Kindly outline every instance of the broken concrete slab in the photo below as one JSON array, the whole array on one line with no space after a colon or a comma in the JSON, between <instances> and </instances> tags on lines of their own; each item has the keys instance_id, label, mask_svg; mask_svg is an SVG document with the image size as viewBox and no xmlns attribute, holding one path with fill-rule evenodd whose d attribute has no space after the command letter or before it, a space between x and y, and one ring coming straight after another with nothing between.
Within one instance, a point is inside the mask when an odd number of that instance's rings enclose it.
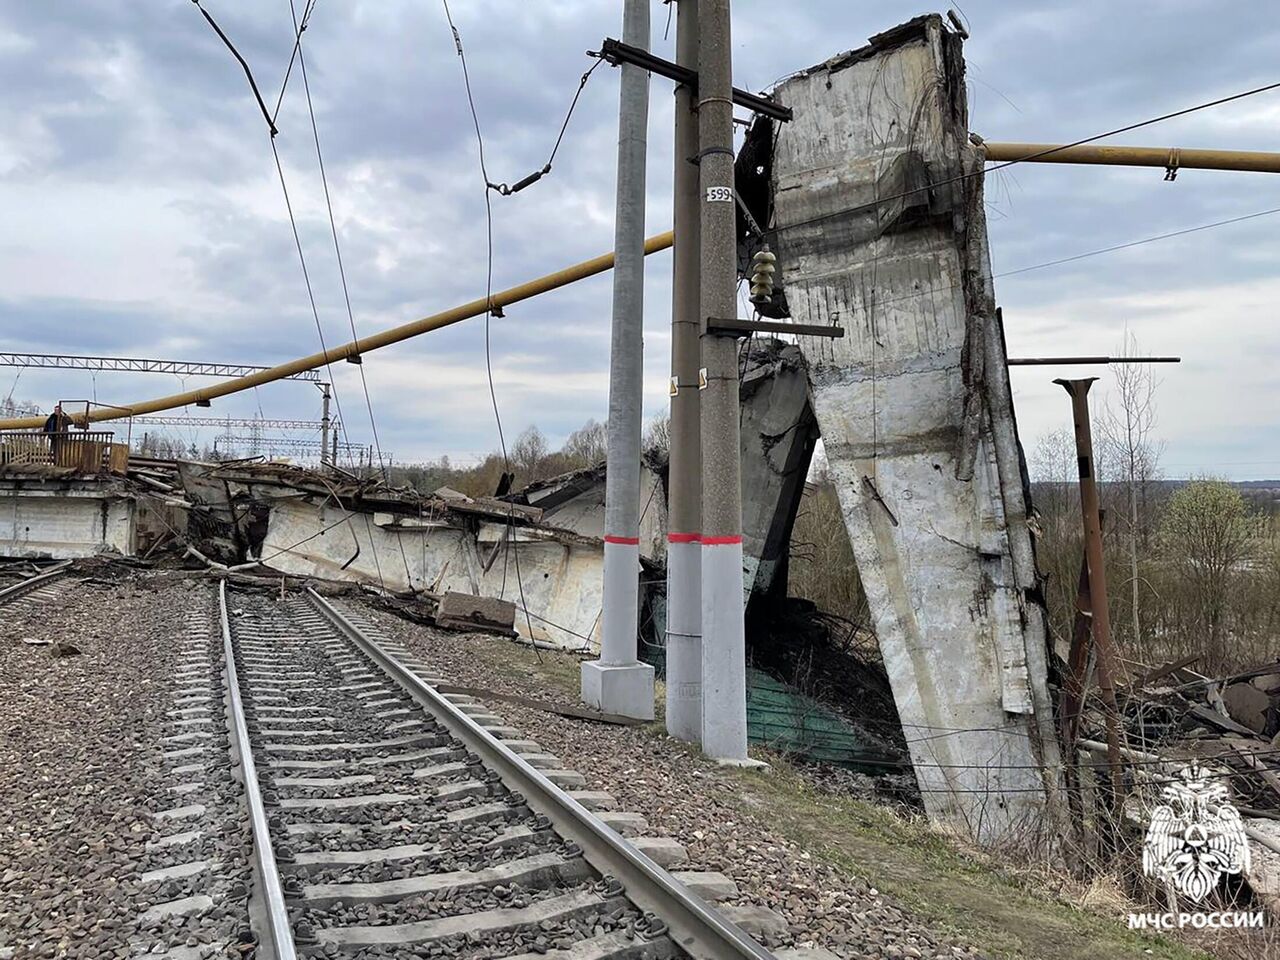
<instances>
[{"instance_id":1,"label":"broken concrete slab","mask_svg":"<svg viewBox=\"0 0 1280 960\"><path fill-rule=\"evenodd\" d=\"M1271 709L1271 697L1249 682L1233 683L1223 691L1223 702L1231 718L1246 727L1258 733L1263 733L1267 727L1269 713Z\"/></svg>"},{"instance_id":2,"label":"broken concrete slab","mask_svg":"<svg viewBox=\"0 0 1280 960\"><path fill-rule=\"evenodd\" d=\"M138 538L138 501L126 482L117 477L67 477L23 476L6 467L0 480L0 556L58 559L84 558L101 554L134 555Z\"/></svg>"},{"instance_id":3,"label":"broken concrete slab","mask_svg":"<svg viewBox=\"0 0 1280 960\"><path fill-rule=\"evenodd\" d=\"M940 17L927 15L872 39L871 45L797 74L780 84L776 97L794 110L794 120L779 128L771 157L778 260L792 316L799 323L844 326L844 338L802 338L816 416L927 811L932 818L988 842L1029 830L1053 837L1060 765L1046 676L1046 627L1032 553L1021 464L990 274L981 191L982 154L968 139L961 37L946 30Z\"/></svg>"},{"instance_id":4,"label":"broken concrete slab","mask_svg":"<svg viewBox=\"0 0 1280 960\"><path fill-rule=\"evenodd\" d=\"M516 606L513 602L490 597L481 597L450 591L440 599L435 619L439 626L455 629L488 632L509 636L517 635L514 626Z\"/></svg>"},{"instance_id":5,"label":"broken concrete slab","mask_svg":"<svg viewBox=\"0 0 1280 960\"><path fill-rule=\"evenodd\" d=\"M744 371L740 384L744 598L765 601L785 598L791 535L819 431L810 403L807 370L800 348L773 338L760 338L747 341Z\"/></svg>"}]
</instances>

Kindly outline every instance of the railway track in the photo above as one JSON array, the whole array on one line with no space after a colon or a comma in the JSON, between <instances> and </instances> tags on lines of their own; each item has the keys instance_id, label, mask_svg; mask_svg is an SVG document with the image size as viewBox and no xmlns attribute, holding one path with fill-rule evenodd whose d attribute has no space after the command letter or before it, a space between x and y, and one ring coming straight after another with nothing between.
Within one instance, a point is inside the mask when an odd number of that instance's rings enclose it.
<instances>
[{"instance_id":1,"label":"railway track","mask_svg":"<svg viewBox=\"0 0 1280 960\"><path fill-rule=\"evenodd\" d=\"M224 582L218 598L229 727L252 835L252 895L247 905L261 956L287 960L299 956L499 958L549 956L563 960L693 957L708 960L768 960L772 955L714 907L709 906L607 823L609 815L591 811L592 793L562 789L575 778L472 700L435 691L439 678L403 648L359 626L357 617L311 591L279 600L260 593L229 593Z\"/></svg>"},{"instance_id":2,"label":"railway track","mask_svg":"<svg viewBox=\"0 0 1280 960\"><path fill-rule=\"evenodd\" d=\"M56 600L62 584L61 579L71 565L71 561L65 561L49 567L39 573L19 582L0 589L0 606L11 604L18 606L28 606Z\"/></svg>"}]
</instances>

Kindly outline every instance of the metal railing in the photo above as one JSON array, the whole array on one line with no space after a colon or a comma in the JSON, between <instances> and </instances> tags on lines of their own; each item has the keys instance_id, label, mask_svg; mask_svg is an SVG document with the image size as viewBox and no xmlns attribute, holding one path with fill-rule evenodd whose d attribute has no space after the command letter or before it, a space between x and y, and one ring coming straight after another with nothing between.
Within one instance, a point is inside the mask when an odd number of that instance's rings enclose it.
<instances>
[{"instance_id":1,"label":"metal railing","mask_svg":"<svg viewBox=\"0 0 1280 960\"><path fill-rule=\"evenodd\" d=\"M78 473L95 474L124 471L128 456L128 445L113 443L113 432L0 432L0 467L14 465L45 465L72 469Z\"/></svg>"}]
</instances>

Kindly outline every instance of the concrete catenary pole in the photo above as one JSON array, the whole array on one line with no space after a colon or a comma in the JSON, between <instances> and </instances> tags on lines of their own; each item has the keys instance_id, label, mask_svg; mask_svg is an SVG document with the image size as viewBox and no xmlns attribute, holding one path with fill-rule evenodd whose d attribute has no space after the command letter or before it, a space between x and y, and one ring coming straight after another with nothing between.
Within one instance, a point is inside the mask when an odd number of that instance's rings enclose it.
<instances>
[{"instance_id":1,"label":"concrete catenary pole","mask_svg":"<svg viewBox=\"0 0 1280 960\"><path fill-rule=\"evenodd\" d=\"M734 196L733 113L732 101L730 7L728 0L699 0L699 119L701 207L701 345L707 385L701 400L702 506L701 510L703 698L702 743L706 755L728 761L746 761L747 753L739 421L739 395L736 339L706 333L708 319L736 318L736 207Z\"/></svg>"},{"instance_id":2,"label":"concrete catenary pole","mask_svg":"<svg viewBox=\"0 0 1280 960\"><path fill-rule=\"evenodd\" d=\"M605 518L601 660L582 663L581 684L583 701L604 711L635 718L653 719L654 668L637 660L639 578L639 493L643 390L643 315L644 235L649 78L646 70L626 63L621 68L621 80L613 290ZM647 50L650 42L650 0L625 0L623 42Z\"/></svg>"},{"instance_id":3,"label":"concrete catenary pole","mask_svg":"<svg viewBox=\"0 0 1280 960\"><path fill-rule=\"evenodd\" d=\"M700 317L699 261L700 255L699 171L694 161L698 152L698 127L694 88L681 84L675 90L674 160L672 340L667 575L666 690L666 729L671 736L689 742L701 741L702 699L700 497L701 458L699 417ZM677 0L677 63L695 70L698 66L698 0Z\"/></svg>"},{"instance_id":4,"label":"concrete catenary pole","mask_svg":"<svg viewBox=\"0 0 1280 960\"><path fill-rule=\"evenodd\" d=\"M322 404L320 460L322 467L330 465L329 456L330 410L330 386L327 382L320 385L322 392ZM336 466L336 462L331 465Z\"/></svg>"}]
</instances>

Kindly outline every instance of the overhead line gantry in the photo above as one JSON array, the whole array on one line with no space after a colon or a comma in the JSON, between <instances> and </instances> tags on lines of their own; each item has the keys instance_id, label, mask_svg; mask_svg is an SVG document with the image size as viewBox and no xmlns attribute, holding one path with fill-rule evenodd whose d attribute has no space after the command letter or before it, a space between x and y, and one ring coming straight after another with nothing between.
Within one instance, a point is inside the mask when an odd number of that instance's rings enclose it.
<instances>
[{"instance_id":1,"label":"overhead line gantry","mask_svg":"<svg viewBox=\"0 0 1280 960\"><path fill-rule=\"evenodd\" d=\"M227 378L238 378L271 368L265 365L167 360L162 359L0 352L0 366L27 368L75 369L95 371L112 371L171 374L179 376L207 376ZM296 372L280 378L317 382L321 380L320 370L313 369Z\"/></svg>"}]
</instances>

